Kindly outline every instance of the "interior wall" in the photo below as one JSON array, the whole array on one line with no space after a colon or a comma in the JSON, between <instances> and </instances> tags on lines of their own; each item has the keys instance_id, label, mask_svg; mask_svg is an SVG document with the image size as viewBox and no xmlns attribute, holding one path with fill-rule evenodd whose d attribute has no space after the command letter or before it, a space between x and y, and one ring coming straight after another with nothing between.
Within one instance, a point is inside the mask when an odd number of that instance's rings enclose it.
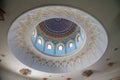
<instances>
[{"instance_id":1,"label":"interior wall","mask_svg":"<svg viewBox=\"0 0 120 80\"><path fill-rule=\"evenodd\" d=\"M35 79L31 79L27 77L21 76L23 75L19 75L8 70L3 68L0 68L0 80L33 80Z\"/></svg>"},{"instance_id":2,"label":"interior wall","mask_svg":"<svg viewBox=\"0 0 120 80\"><path fill-rule=\"evenodd\" d=\"M120 0L81 0L2 0L2 6L5 11L6 11L5 17L5 21L0 21L0 54L4 54L3 53L7 56L1 61L0 66L3 66L3 68L0 68L0 80L32 80L32 79L16 74L17 72L18 74L17 68L15 68L15 66L18 62L13 56L13 54L11 57L11 54L8 49L7 42L7 36L9 28L13 21L21 14L27 11L35 8L38 7L46 5L54 5L52 4L59 5L66 5L78 8L84 10L89 13L91 14L99 20L104 26L108 34L109 42L108 48L105 54L96 64L92 65L89 69L95 70L95 73L91 76L89 78L83 77L80 73L76 73L68 77L73 77L74 80L108 80L113 77L118 76L120 75L120 67L119 69L120 63L120 59L119 51L115 51L114 53L113 49L117 47L120 48L120 43L119 45L120 37ZM108 63L104 60L109 57L110 57L113 62L115 62L115 66L112 68L108 68L107 64ZM66 78L67 77L62 78L58 77L53 77L48 80L65 80ZM41 77L34 75L36 78L41 79ZM22 68L25 66L21 66L18 68ZM16 60L17 61L16 64L14 60ZM12 65L7 65L8 63ZM33 76L32 74L31 76ZM34 78L33 80L35 80ZM12 71L9 71L10 70ZM16 73L13 73L14 72Z\"/></svg>"},{"instance_id":3,"label":"interior wall","mask_svg":"<svg viewBox=\"0 0 120 80\"><path fill-rule=\"evenodd\" d=\"M119 67L117 68L116 68L102 72L99 73L98 71L97 73L92 75L89 77L85 77L80 75L79 77L73 77L72 80L110 80L112 78L116 77L120 77L119 74L120 76L120 71ZM21 76L23 75L16 74L10 71L3 68L0 68L0 80L43 80L43 78L35 79L30 78L26 76ZM66 77L61 78L55 77L51 77L53 78L48 78L48 80L65 80L68 78Z\"/></svg>"}]
</instances>

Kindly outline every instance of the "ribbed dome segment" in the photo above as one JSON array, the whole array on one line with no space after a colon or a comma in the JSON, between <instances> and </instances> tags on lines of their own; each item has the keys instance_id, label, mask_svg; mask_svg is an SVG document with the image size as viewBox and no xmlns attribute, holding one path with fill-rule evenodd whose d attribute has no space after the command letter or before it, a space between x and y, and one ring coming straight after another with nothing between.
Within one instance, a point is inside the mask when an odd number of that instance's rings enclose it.
<instances>
[{"instance_id":1,"label":"ribbed dome segment","mask_svg":"<svg viewBox=\"0 0 120 80\"><path fill-rule=\"evenodd\" d=\"M68 30L69 32L71 28L76 27L74 26L75 24L74 23L68 20L61 18L55 18L51 19L44 21L45 28L47 29L53 33L60 34L64 34L68 32Z\"/></svg>"},{"instance_id":2,"label":"ribbed dome segment","mask_svg":"<svg viewBox=\"0 0 120 80\"><path fill-rule=\"evenodd\" d=\"M72 21L61 18L54 18L46 20L42 22L41 22L37 28L39 32L40 32L45 36L48 38L50 38L54 40L63 40L69 38L67 37L72 37L73 36L76 31L77 33L78 26L74 23Z\"/></svg>"}]
</instances>

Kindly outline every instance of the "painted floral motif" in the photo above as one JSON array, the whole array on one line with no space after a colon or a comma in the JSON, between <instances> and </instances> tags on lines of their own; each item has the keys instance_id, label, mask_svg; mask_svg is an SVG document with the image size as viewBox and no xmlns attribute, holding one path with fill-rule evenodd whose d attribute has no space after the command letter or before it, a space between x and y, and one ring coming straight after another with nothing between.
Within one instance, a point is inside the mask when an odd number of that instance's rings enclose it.
<instances>
[{"instance_id":1,"label":"painted floral motif","mask_svg":"<svg viewBox=\"0 0 120 80\"><path fill-rule=\"evenodd\" d=\"M10 33L8 36L8 40L10 47L11 45L15 47L12 47L11 49L15 55L27 55L28 58L32 58L32 62L33 64L38 66L38 67L43 66L50 68L51 68L51 70L55 69L57 66L57 68L61 68L62 71L60 71L61 72L65 72L74 71L73 69L79 70L77 68L82 69L92 64L98 60L103 54L107 46L107 36L101 24L95 19L89 15L82 11L76 9L63 6L47 6L49 7L44 7L38 8L34 10L28 12L21 16L13 23L11 28L9 32ZM56 57L58 58L51 57L47 58L34 49L32 43L30 39L31 32L34 30L34 26L43 21L47 19L54 18L59 18L59 17L67 19L72 21L81 26L86 34L86 42L84 43L85 45L82 50L77 50L75 55L72 55L68 57ZM38 68L36 69L43 70L47 70L43 68ZM26 60L25 64L27 64L30 60ZM16 50L13 50L15 49L19 50L19 51L15 53ZM54 70L55 72L60 72L58 70ZM18 52L22 50L23 52ZM14 41L13 39L14 37ZM20 59L22 59L21 57ZM28 72L30 72L29 70ZM49 70L48 72L50 72ZM73 17L70 17L71 16ZM39 66L38 65L39 63ZM33 67L34 69L34 66Z\"/></svg>"},{"instance_id":2,"label":"painted floral motif","mask_svg":"<svg viewBox=\"0 0 120 80\"><path fill-rule=\"evenodd\" d=\"M18 71L21 73L21 74L26 76L31 74L31 70L24 68Z\"/></svg>"}]
</instances>

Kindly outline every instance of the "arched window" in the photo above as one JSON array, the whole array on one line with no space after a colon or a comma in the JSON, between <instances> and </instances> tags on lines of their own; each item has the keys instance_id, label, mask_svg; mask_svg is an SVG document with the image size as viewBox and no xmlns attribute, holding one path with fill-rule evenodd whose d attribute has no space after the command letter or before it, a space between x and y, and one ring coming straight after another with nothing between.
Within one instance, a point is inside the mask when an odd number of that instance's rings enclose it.
<instances>
[{"instance_id":1,"label":"arched window","mask_svg":"<svg viewBox=\"0 0 120 80\"><path fill-rule=\"evenodd\" d=\"M33 35L35 38L37 35L37 33L35 29L34 28Z\"/></svg>"},{"instance_id":2,"label":"arched window","mask_svg":"<svg viewBox=\"0 0 120 80\"><path fill-rule=\"evenodd\" d=\"M58 45L57 43L57 50L61 51L64 50L64 44L63 43L59 43Z\"/></svg>"},{"instance_id":3,"label":"arched window","mask_svg":"<svg viewBox=\"0 0 120 80\"><path fill-rule=\"evenodd\" d=\"M50 44L48 44L47 47L48 49L52 49L52 45Z\"/></svg>"},{"instance_id":4,"label":"arched window","mask_svg":"<svg viewBox=\"0 0 120 80\"><path fill-rule=\"evenodd\" d=\"M69 42L68 46L69 48L73 47L73 42Z\"/></svg>"},{"instance_id":5,"label":"arched window","mask_svg":"<svg viewBox=\"0 0 120 80\"><path fill-rule=\"evenodd\" d=\"M58 48L58 50L63 50L63 46L61 45L59 45Z\"/></svg>"},{"instance_id":6,"label":"arched window","mask_svg":"<svg viewBox=\"0 0 120 80\"><path fill-rule=\"evenodd\" d=\"M42 37L39 37L37 41L38 41L38 44L43 45L44 41Z\"/></svg>"},{"instance_id":7,"label":"arched window","mask_svg":"<svg viewBox=\"0 0 120 80\"><path fill-rule=\"evenodd\" d=\"M53 49L54 49L54 47L53 43L49 41L49 42L46 43L46 48L50 50Z\"/></svg>"},{"instance_id":8,"label":"arched window","mask_svg":"<svg viewBox=\"0 0 120 80\"><path fill-rule=\"evenodd\" d=\"M40 37L38 40L39 45L40 44L42 44L42 39Z\"/></svg>"},{"instance_id":9,"label":"arched window","mask_svg":"<svg viewBox=\"0 0 120 80\"><path fill-rule=\"evenodd\" d=\"M76 36L76 42L80 42L80 35L79 32Z\"/></svg>"}]
</instances>

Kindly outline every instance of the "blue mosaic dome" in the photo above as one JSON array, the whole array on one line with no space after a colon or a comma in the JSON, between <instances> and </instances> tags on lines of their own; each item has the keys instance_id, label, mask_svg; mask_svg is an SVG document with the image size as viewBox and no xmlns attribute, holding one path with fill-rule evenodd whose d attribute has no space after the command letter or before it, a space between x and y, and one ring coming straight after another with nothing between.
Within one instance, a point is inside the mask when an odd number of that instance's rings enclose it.
<instances>
[{"instance_id":1,"label":"blue mosaic dome","mask_svg":"<svg viewBox=\"0 0 120 80\"><path fill-rule=\"evenodd\" d=\"M42 22L38 24L36 28L35 28L33 32L32 39L34 46L41 52L48 55L57 56L64 56L64 55L72 53L74 51L83 45L85 39L85 35L84 35L82 30L78 25L73 22L72 21L61 18L51 18L53 19L49 19Z\"/></svg>"}]
</instances>

